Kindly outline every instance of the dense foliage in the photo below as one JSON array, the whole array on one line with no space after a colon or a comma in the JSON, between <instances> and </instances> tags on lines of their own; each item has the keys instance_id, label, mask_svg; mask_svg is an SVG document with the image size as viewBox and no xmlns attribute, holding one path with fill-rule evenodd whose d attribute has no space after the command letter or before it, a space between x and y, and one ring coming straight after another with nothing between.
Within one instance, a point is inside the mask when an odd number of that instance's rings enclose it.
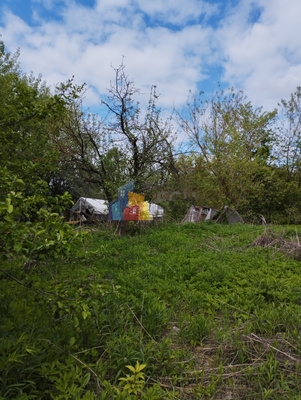
<instances>
[{"instance_id":1,"label":"dense foliage","mask_svg":"<svg viewBox=\"0 0 301 400\"><path fill-rule=\"evenodd\" d=\"M152 87L148 104L143 108L139 102L139 90L126 75L124 64L113 70L115 77L109 89L107 98L100 99L100 111L102 116L89 114L82 109L86 86L75 84L73 78L58 85L54 95L40 79L23 74L18 63L18 53L12 55L5 51L4 43L0 42L0 133L1 137L0 166L24 182L24 196L38 194L41 187L45 196L63 195L68 190L74 200L80 196L102 198L112 201L116 196L117 188L130 180L134 180L136 191L146 194L147 199L164 205L168 218L180 219L191 204L221 208L226 205L234 207L250 222L256 222L260 214L264 215L267 221L277 223L299 223L301 212L300 150L301 90L299 86L288 100L281 100L278 109L268 112L253 106L242 91L233 89L217 91L210 99L204 93L190 94L186 106L181 110L175 110L173 118L165 118L157 104L156 86ZM180 138L185 146L181 147Z\"/></svg>"},{"instance_id":2,"label":"dense foliage","mask_svg":"<svg viewBox=\"0 0 301 400\"><path fill-rule=\"evenodd\" d=\"M57 131L56 120L57 116L63 112L63 102L58 96L50 94L49 90L40 78L23 75L17 61L17 55L12 56L5 52L4 44L0 42L0 133L1 137L0 160L0 168L6 168L25 182L25 192L30 195L36 191L36 182L43 180L50 184L53 172L57 167L57 153L49 138L49 133Z\"/></svg>"}]
</instances>

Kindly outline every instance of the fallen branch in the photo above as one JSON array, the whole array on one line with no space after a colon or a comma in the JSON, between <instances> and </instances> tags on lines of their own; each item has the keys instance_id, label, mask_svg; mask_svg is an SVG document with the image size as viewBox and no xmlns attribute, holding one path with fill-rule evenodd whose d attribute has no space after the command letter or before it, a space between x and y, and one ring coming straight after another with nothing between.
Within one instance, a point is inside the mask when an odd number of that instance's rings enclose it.
<instances>
[{"instance_id":1,"label":"fallen branch","mask_svg":"<svg viewBox=\"0 0 301 400\"><path fill-rule=\"evenodd\" d=\"M267 341L261 338L255 334L251 332L250 336L244 336L247 338L252 341L253 340L262 344L263 344L269 348L274 350L278 353L279 353L296 362L300 363L301 361L300 359L298 359L283 351L282 351L274 346L270 345Z\"/></svg>"}]
</instances>

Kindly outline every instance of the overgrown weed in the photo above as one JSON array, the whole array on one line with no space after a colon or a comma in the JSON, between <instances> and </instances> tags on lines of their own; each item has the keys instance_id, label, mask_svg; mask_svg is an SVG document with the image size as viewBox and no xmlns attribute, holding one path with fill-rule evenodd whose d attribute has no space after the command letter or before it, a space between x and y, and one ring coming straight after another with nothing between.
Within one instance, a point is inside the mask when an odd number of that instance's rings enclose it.
<instances>
[{"instance_id":1,"label":"overgrown weed","mask_svg":"<svg viewBox=\"0 0 301 400\"><path fill-rule=\"evenodd\" d=\"M0 399L39 399L42 392L45 399L71 398L122 399L219 399L298 398L301 381L301 344L299 327L301 322L300 262L268 246L248 246L264 233L265 227L243 225L227 226L214 224L184 225L151 226L147 231L127 237L112 231L93 230L85 237L84 246L76 248L74 256L54 261L48 260L26 272L6 263L2 268L0 284L1 348L0 369ZM131 382L128 365L135 367L138 363L147 365L143 370L143 384L137 393L125 394L118 384L118 378L127 378L123 382ZM284 227L275 227L275 235L283 231ZM296 227L290 227L289 238Z\"/></svg>"}]
</instances>

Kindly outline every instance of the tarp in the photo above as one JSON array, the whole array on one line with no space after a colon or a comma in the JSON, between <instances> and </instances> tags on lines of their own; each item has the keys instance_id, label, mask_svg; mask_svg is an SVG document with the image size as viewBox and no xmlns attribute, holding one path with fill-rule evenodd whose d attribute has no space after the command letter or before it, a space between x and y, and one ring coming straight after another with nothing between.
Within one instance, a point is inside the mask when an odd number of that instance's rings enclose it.
<instances>
[{"instance_id":1,"label":"tarp","mask_svg":"<svg viewBox=\"0 0 301 400\"><path fill-rule=\"evenodd\" d=\"M149 203L149 212L153 217L154 218L163 218L164 213L164 209L160 206L154 203Z\"/></svg>"},{"instance_id":2,"label":"tarp","mask_svg":"<svg viewBox=\"0 0 301 400\"><path fill-rule=\"evenodd\" d=\"M108 215L109 212L108 207L108 202L105 200L88 198L80 197L73 206L70 211L70 218L72 218L73 217L75 213L82 213L90 215L96 215L101 216Z\"/></svg>"},{"instance_id":3,"label":"tarp","mask_svg":"<svg viewBox=\"0 0 301 400\"><path fill-rule=\"evenodd\" d=\"M224 208L215 219L217 223L225 223L225 222L229 224L244 223L244 221L240 214L234 209L233 209L226 206Z\"/></svg>"},{"instance_id":4,"label":"tarp","mask_svg":"<svg viewBox=\"0 0 301 400\"><path fill-rule=\"evenodd\" d=\"M191 222L196 223L201 222L205 220L213 220L214 217L218 214L218 210L208 207L194 206L192 205L183 219L182 222Z\"/></svg>"}]
</instances>

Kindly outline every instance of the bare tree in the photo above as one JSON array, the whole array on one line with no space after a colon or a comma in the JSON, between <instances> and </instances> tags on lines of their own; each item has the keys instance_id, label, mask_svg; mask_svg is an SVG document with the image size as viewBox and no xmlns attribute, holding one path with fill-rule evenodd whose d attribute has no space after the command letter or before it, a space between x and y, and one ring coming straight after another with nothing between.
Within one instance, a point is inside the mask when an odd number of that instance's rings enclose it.
<instances>
[{"instance_id":1,"label":"bare tree","mask_svg":"<svg viewBox=\"0 0 301 400\"><path fill-rule=\"evenodd\" d=\"M153 187L163 183L168 175L176 170L174 162L173 148L174 136L171 132L171 125L169 120L165 121L161 118L161 110L155 105L158 98L155 86L152 87L148 104L143 114L139 102L135 102L134 97L139 95L139 91L125 74L124 64L115 69L115 79L108 90L108 97L102 101L104 119L96 115L86 115L82 110L82 98L84 91L84 86L76 87L71 80L65 85L61 85L59 92L61 96L65 98L68 112L62 116L60 127L60 135L53 136L61 155L65 170L72 171L73 177L78 176L77 181L81 180L84 187L84 182L95 187L110 201L116 196L118 187L130 180L134 180L136 191L150 195Z\"/></svg>"},{"instance_id":2,"label":"bare tree","mask_svg":"<svg viewBox=\"0 0 301 400\"><path fill-rule=\"evenodd\" d=\"M152 86L149 101L143 116L139 102L135 102L134 97L140 94L140 91L135 87L133 82L129 80L125 74L125 68L123 64L115 69L115 81L111 85L108 98L101 103L107 108L110 117L107 122L107 129L114 143L123 153L128 161L125 177L134 181L136 190L141 192L150 193L152 186L162 183L167 175L176 171L174 159L174 147L175 135L172 134L170 120L164 121L161 116L161 110L155 105L158 98L155 86Z\"/></svg>"}]
</instances>

